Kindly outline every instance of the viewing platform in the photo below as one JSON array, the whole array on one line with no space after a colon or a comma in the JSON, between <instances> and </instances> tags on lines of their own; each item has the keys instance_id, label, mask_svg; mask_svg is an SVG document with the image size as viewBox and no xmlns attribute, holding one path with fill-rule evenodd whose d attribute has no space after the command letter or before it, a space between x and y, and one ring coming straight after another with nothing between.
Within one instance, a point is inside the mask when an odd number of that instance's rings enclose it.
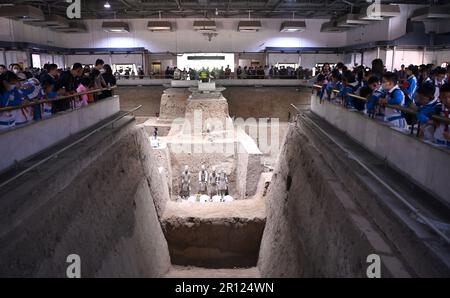
<instances>
[{"instance_id":1,"label":"viewing platform","mask_svg":"<svg viewBox=\"0 0 450 298\"><path fill-rule=\"evenodd\" d=\"M226 87L250 87L254 86L263 87L294 87L302 85L309 84L309 80L285 79L215 79L214 81L217 86ZM137 78L125 79L121 79L117 81L117 86L170 86L174 88L186 88L197 87L198 81L194 80L183 80L161 79L151 79L147 78L141 79ZM310 85L312 86L312 82Z\"/></svg>"},{"instance_id":2,"label":"viewing platform","mask_svg":"<svg viewBox=\"0 0 450 298\"><path fill-rule=\"evenodd\" d=\"M342 107L342 105L336 104L325 100L321 102L318 96L312 94L311 99L311 111L345 133L365 148L380 158L384 160L391 166L435 196L442 203L450 208L450 197L448 192L447 181L450 176L450 150L444 146L439 146L430 142L423 141L412 135L407 131L400 131L391 127L385 122L371 119L365 114L361 112L351 111Z\"/></svg>"},{"instance_id":3,"label":"viewing platform","mask_svg":"<svg viewBox=\"0 0 450 298\"><path fill-rule=\"evenodd\" d=\"M0 173L13 166L16 162L20 162L48 148L53 146L67 138L95 125L104 120L120 112L120 100L118 95L92 103L80 109L61 112L50 117L39 121L32 121L26 124L2 131L0 131L0 143L3 144L0 148L0 153L3 157L0 161Z\"/></svg>"}]
</instances>

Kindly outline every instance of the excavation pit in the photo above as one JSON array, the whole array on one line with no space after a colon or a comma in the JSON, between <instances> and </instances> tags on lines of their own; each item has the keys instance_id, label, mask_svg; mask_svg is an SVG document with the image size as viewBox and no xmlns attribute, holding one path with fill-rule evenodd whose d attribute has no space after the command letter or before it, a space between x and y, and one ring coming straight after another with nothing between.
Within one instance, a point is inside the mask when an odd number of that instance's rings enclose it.
<instances>
[{"instance_id":1,"label":"excavation pit","mask_svg":"<svg viewBox=\"0 0 450 298\"><path fill-rule=\"evenodd\" d=\"M229 159L235 173L234 183L235 201L228 203L180 203L175 201L180 170L185 162L202 163L202 155L179 155L170 150L173 144L181 141L179 131L173 131L167 126L159 148L151 148L150 138L153 130L145 124L139 126L129 117L61 154L55 160L40 167L39 172L31 172L2 190L0 205L0 277L66 277L67 255L78 254L82 260L82 277L175 277L179 278L314 277L366 277L367 256L374 253L382 256L382 277L448 276L448 263L438 258L438 242L434 240L433 247L421 244L433 235L421 227L420 234L427 236L420 240L410 227L401 223L396 215L380 204L383 193L367 182L360 169L324 136L307 125L302 117L282 128L288 132L282 141L280 153L269 173L263 173L261 154L255 140L244 134L237 140L219 140L250 149L240 156L237 150L226 156L211 155L213 165ZM201 136L194 136L195 142L204 143ZM194 180L199 169L192 166ZM310 98L310 94L299 93L299 97ZM272 160L277 156L263 156ZM417 256L427 255L426 260Z\"/></svg>"},{"instance_id":2,"label":"excavation pit","mask_svg":"<svg viewBox=\"0 0 450 298\"><path fill-rule=\"evenodd\" d=\"M259 253L259 248L265 224L265 210L264 201L260 199L250 199L224 203L210 203L204 204L168 202L162 219L162 227L168 243L172 264L177 265L210 268L243 268L256 266Z\"/></svg>"}]
</instances>

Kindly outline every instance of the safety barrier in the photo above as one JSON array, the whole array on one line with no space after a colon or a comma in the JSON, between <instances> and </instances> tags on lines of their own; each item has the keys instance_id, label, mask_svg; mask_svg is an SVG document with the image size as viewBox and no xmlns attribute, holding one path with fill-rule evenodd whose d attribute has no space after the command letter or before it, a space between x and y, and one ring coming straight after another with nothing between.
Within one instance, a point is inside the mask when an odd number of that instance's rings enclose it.
<instances>
[{"instance_id":1,"label":"safety barrier","mask_svg":"<svg viewBox=\"0 0 450 298\"><path fill-rule=\"evenodd\" d=\"M50 99L35 101L18 106L5 107L1 108L0 107L0 112L3 112L23 109L26 108L47 103L52 103L66 101L71 101L84 95L88 95L93 94L95 95L101 92L108 91L113 91L111 90L118 88L115 86L110 86L112 87L91 90L74 94L66 96L62 96L52 99Z\"/></svg>"},{"instance_id":2,"label":"safety barrier","mask_svg":"<svg viewBox=\"0 0 450 298\"><path fill-rule=\"evenodd\" d=\"M44 163L57 157L62 153L73 147L109 126L113 125L120 120L129 115L134 113L142 107L142 104L133 109L124 113L123 114L93 130L85 135L79 138L75 141L64 147L60 149L56 152L37 162L16 174L12 177L5 181L0 184L0 188L1 188L16 180L16 179L37 168Z\"/></svg>"},{"instance_id":3,"label":"safety barrier","mask_svg":"<svg viewBox=\"0 0 450 298\"><path fill-rule=\"evenodd\" d=\"M49 117L39 121L33 121L7 129L0 130L0 144L1 142L0 153L3 159L0 159L0 171L4 171L13 166L16 162L20 162L62 141L68 137L76 134L120 112L120 100L118 96L113 96L98 101L76 110L69 110L66 112L57 113ZM25 105L26 108L31 105Z\"/></svg>"},{"instance_id":4,"label":"safety barrier","mask_svg":"<svg viewBox=\"0 0 450 298\"><path fill-rule=\"evenodd\" d=\"M253 79L281 79L304 80L311 79L311 76L306 75L273 75L269 76L263 75L244 75L238 78L237 74L233 74L228 76L224 75L215 76L211 76L211 79L217 80L218 79L238 80ZM154 79L158 80L163 79L173 80L174 79L173 75L168 76L161 74L156 74L154 75L121 75L115 76L117 80L135 80ZM181 80L187 80L191 77L189 75L184 79L178 79ZM196 77L198 80L198 74Z\"/></svg>"}]
</instances>

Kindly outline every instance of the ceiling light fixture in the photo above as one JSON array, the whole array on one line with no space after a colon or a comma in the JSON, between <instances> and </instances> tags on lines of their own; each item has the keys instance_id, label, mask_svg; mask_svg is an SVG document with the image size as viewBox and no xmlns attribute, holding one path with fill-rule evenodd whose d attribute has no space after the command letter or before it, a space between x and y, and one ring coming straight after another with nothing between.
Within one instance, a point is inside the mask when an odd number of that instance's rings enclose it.
<instances>
[{"instance_id":1,"label":"ceiling light fixture","mask_svg":"<svg viewBox=\"0 0 450 298\"><path fill-rule=\"evenodd\" d=\"M108 8L107 9L111 8L111 4L110 6L109 2L107 2L104 4L104 8Z\"/></svg>"},{"instance_id":2,"label":"ceiling light fixture","mask_svg":"<svg viewBox=\"0 0 450 298\"><path fill-rule=\"evenodd\" d=\"M280 30L280 32L291 33L298 32L302 32L306 30L306 25L305 21L286 21L282 23Z\"/></svg>"},{"instance_id":3,"label":"ceiling light fixture","mask_svg":"<svg viewBox=\"0 0 450 298\"><path fill-rule=\"evenodd\" d=\"M257 32L261 29L262 25L260 21L240 21L238 25L238 31L241 32Z\"/></svg>"},{"instance_id":4,"label":"ceiling light fixture","mask_svg":"<svg viewBox=\"0 0 450 298\"><path fill-rule=\"evenodd\" d=\"M128 23L124 22L119 22L113 21L115 22L110 21L112 22L103 22L102 27L103 31L111 33L129 33L130 31L130 29Z\"/></svg>"},{"instance_id":5,"label":"ceiling light fixture","mask_svg":"<svg viewBox=\"0 0 450 298\"><path fill-rule=\"evenodd\" d=\"M170 22L166 21L149 21L147 26L148 30L152 31L153 32L168 32L172 31L172 25Z\"/></svg>"}]
</instances>

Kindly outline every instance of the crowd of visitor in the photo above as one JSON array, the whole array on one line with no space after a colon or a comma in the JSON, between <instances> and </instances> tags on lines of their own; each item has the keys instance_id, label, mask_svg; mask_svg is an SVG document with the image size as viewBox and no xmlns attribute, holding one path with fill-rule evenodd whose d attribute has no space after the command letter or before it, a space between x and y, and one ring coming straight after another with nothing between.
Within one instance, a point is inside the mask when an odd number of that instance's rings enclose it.
<instances>
[{"instance_id":1,"label":"crowd of visitor","mask_svg":"<svg viewBox=\"0 0 450 298\"><path fill-rule=\"evenodd\" d=\"M442 145L450 146L450 132L448 123L439 120L436 116L449 119L450 101L450 67L446 67L431 65L417 65L402 66L400 70L386 71L382 59L374 59L371 68L356 66L352 69L348 69L343 63L339 63L333 68L328 64L324 65L316 79L316 83L322 87L319 93L321 100L326 100L341 104L350 110L363 112L371 116L379 119L400 130L412 130L415 126L419 128L419 135L426 140ZM350 94L358 95L366 100L356 98Z\"/></svg>"},{"instance_id":2,"label":"crowd of visitor","mask_svg":"<svg viewBox=\"0 0 450 298\"><path fill-rule=\"evenodd\" d=\"M233 73L229 65L225 68L223 67L210 69L208 68L204 68L197 70L191 68L187 69L185 68L181 69L177 67L167 67L164 74L164 79L185 80L203 80L202 75L206 74L211 79L310 79L312 76L312 71L308 69L305 69L301 66L296 69L288 66L287 67L283 66L278 67L274 66L249 66L239 66Z\"/></svg>"},{"instance_id":3,"label":"crowd of visitor","mask_svg":"<svg viewBox=\"0 0 450 298\"><path fill-rule=\"evenodd\" d=\"M30 69L23 69L20 64L14 63L8 66L0 65L0 130L18 125L22 125L31 121L36 121L47 118L56 113L62 112L71 109L78 109L91 103L112 96L111 90L107 90L86 94L87 91L93 90L104 89L116 85L116 77L114 76L110 65L105 64L103 60L99 59L95 63L94 67L84 66L79 63L75 63L71 69L61 69L55 64L47 64L41 69L34 68ZM63 97L79 94L81 95L60 100ZM22 107L24 108L10 110L9 107ZM36 103L33 105L27 105L30 103Z\"/></svg>"}]
</instances>

